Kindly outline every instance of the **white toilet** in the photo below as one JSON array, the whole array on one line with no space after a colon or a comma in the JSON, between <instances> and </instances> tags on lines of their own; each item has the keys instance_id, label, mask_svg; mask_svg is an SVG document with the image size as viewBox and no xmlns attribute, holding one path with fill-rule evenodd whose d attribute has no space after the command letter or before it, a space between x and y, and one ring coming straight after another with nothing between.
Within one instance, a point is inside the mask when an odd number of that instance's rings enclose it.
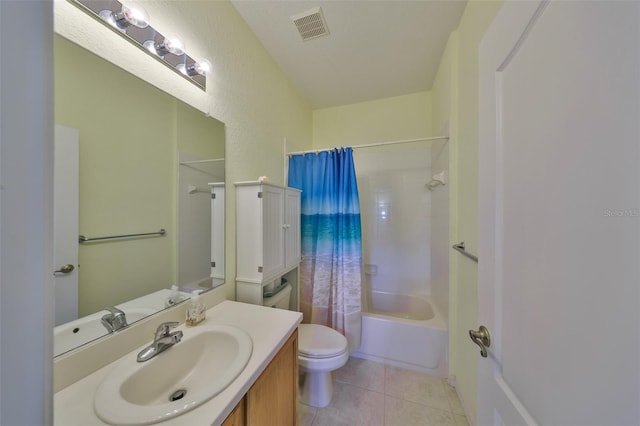
<instances>
[{"instance_id":1,"label":"white toilet","mask_svg":"<svg viewBox=\"0 0 640 426\"><path fill-rule=\"evenodd\" d=\"M333 391L333 380L331 372L345 365L349 357L346 338L338 332L326 326L315 324L299 324L298 329L298 358L301 377L303 383L300 390L300 402L315 407L325 407L330 403ZM273 296L264 299L264 305L284 309L289 309L291 287L288 283L283 289Z\"/></svg>"}]
</instances>

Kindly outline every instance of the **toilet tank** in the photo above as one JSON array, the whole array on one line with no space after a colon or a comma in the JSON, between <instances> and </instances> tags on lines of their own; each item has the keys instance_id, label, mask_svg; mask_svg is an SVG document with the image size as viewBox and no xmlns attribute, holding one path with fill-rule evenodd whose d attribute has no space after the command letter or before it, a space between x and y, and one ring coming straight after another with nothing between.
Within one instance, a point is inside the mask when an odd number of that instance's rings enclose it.
<instances>
[{"instance_id":1,"label":"toilet tank","mask_svg":"<svg viewBox=\"0 0 640 426\"><path fill-rule=\"evenodd\" d=\"M270 297L265 297L263 300L263 305L288 310L290 301L291 291L291 285L287 284L284 288L274 295Z\"/></svg>"}]
</instances>

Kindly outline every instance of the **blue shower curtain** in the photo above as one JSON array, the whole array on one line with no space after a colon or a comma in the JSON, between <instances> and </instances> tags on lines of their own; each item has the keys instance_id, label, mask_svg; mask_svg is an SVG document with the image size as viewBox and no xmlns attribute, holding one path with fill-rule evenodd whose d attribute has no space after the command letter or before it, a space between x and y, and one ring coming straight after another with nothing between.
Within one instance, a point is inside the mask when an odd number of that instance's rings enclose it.
<instances>
[{"instance_id":1,"label":"blue shower curtain","mask_svg":"<svg viewBox=\"0 0 640 426\"><path fill-rule=\"evenodd\" d=\"M301 247L302 257L300 271L300 305L306 322L326 325L337 330L346 336L351 353L359 349L361 334L361 287L362 241L359 202L352 148L342 148L311 154L290 156L288 185L302 190L301 201L302 214L301 219L302 236Z\"/></svg>"}]
</instances>

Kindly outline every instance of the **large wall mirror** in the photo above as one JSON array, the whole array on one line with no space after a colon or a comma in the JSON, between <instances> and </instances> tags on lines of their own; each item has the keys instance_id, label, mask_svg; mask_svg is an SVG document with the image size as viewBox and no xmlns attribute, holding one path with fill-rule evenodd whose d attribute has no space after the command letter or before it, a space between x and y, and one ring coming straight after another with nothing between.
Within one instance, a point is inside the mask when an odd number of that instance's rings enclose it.
<instances>
[{"instance_id":1,"label":"large wall mirror","mask_svg":"<svg viewBox=\"0 0 640 426\"><path fill-rule=\"evenodd\" d=\"M71 235L71 248L77 249L77 261L62 260L56 275L56 356L86 341L109 333L100 318L109 313L105 307L115 307L124 311L129 324L166 306L171 285L181 285L185 297L193 290L211 288L224 283L224 166L225 144L223 124L60 36L54 35L55 124L61 126L77 139L77 154L60 151L56 140L56 181L62 169L63 182L77 168L77 219L59 208L63 203L56 194L56 221L71 218L78 235ZM77 290L60 295L61 282L77 273ZM58 314L58 308L71 305L69 314ZM62 232L56 228L56 252ZM65 273L64 264L74 266L73 271ZM147 233L139 236L118 238L103 238ZM58 167L60 157L68 160ZM78 241L82 234L88 241Z\"/></svg>"}]
</instances>

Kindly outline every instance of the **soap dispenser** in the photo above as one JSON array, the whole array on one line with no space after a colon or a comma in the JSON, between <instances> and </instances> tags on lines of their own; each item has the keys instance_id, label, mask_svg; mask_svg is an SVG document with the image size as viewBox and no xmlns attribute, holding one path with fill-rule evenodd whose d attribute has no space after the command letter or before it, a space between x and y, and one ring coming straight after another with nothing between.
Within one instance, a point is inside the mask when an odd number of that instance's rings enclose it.
<instances>
[{"instance_id":1,"label":"soap dispenser","mask_svg":"<svg viewBox=\"0 0 640 426\"><path fill-rule=\"evenodd\" d=\"M200 291L192 291L192 295L189 303L187 307L186 316L186 326L194 326L204 320L206 316L206 307L204 303L200 300Z\"/></svg>"}]
</instances>

